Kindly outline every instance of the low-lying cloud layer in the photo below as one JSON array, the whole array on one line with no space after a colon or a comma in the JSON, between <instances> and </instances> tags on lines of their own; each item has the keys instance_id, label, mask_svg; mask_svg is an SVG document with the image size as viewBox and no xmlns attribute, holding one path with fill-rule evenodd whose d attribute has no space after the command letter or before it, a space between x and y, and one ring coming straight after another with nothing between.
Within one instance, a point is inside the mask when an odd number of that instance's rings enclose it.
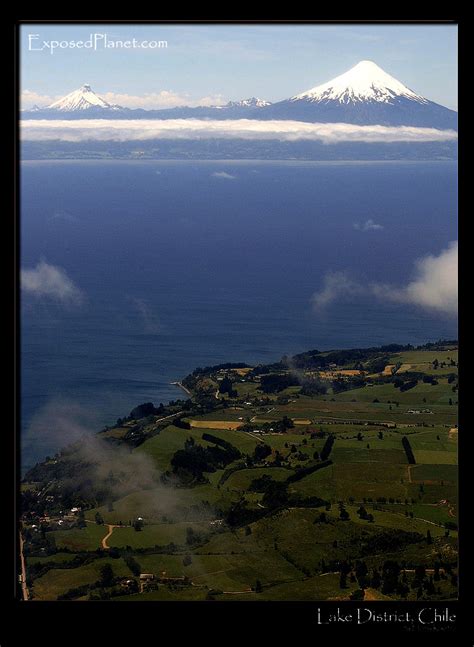
<instances>
[{"instance_id":1,"label":"low-lying cloud layer","mask_svg":"<svg viewBox=\"0 0 474 647\"><path fill-rule=\"evenodd\" d=\"M322 288L312 296L313 309L318 313L323 312L329 305L340 300L362 295L372 295L381 300L409 304L452 316L456 316L458 307L458 242L454 241L437 256L429 255L417 260L415 264L414 278L406 285L402 287L378 283L363 284L353 279L345 272L330 272L325 275Z\"/></svg>"},{"instance_id":2,"label":"low-lying cloud layer","mask_svg":"<svg viewBox=\"0 0 474 647\"><path fill-rule=\"evenodd\" d=\"M22 268L20 276L20 282L23 293L31 295L38 299L44 299L56 301L68 305L77 305L82 302L84 296L82 292L68 276L64 270L48 263L42 259L34 268L30 269Z\"/></svg>"},{"instance_id":3,"label":"low-lying cloud layer","mask_svg":"<svg viewBox=\"0 0 474 647\"><path fill-rule=\"evenodd\" d=\"M300 141L319 141L326 144L345 142L383 143L404 142L456 141L457 133L452 130L440 130L433 128L422 128L405 126L393 127L375 125L363 126L341 123L312 123L284 120L263 121L242 119L236 120L209 120L187 119L151 120L112 120L102 119L68 120L27 120L21 122L21 138L27 141L43 141L58 140L72 142L95 141L141 141L159 139L188 139L192 140L218 138L229 139Z\"/></svg>"}]
</instances>

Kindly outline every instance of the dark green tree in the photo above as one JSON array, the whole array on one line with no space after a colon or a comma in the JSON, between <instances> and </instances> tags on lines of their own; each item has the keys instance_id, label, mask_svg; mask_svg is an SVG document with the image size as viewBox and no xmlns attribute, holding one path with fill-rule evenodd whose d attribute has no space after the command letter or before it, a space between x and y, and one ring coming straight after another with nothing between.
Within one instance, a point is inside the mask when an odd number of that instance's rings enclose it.
<instances>
[{"instance_id":1,"label":"dark green tree","mask_svg":"<svg viewBox=\"0 0 474 647\"><path fill-rule=\"evenodd\" d=\"M113 585L114 581L114 574L113 569L110 563L106 563L100 568L99 573L100 578L99 580L100 586L105 587L109 587Z\"/></svg>"}]
</instances>

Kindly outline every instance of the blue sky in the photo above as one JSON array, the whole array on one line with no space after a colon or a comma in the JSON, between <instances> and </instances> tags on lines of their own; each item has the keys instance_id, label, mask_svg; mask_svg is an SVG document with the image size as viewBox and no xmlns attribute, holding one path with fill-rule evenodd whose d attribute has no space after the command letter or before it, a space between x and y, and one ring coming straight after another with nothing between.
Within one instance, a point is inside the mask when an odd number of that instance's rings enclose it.
<instances>
[{"instance_id":1,"label":"blue sky","mask_svg":"<svg viewBox=\"0 0 474 647\"><path fill-rule=\"evenodd\" d=\"M54 25L32 24L21 26L21 87L25 108L34 104L45 105L51 100L68 93L86 83L107 100L132 107L169 107L186 104L190 105L219 103L254 96L273 101L281 100L325 81L345 71L362 59L370 59L415 91L450 108L457 109L457 25L104 25ZM38 52L44 40L88 40L91 33L107 34L108 40L167 40L167 49L56 49L53 54L47 47ZM38 38L31 42L36 51L29 50L29 34L37 34Z\"/></svg>"}]
</instances>

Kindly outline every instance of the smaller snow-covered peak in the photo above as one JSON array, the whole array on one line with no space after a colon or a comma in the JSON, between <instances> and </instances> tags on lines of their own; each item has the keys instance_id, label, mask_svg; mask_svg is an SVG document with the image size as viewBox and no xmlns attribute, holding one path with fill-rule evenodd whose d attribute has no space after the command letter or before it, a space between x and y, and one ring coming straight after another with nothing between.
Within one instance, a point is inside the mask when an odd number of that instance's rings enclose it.
<instances>
[{"instance_id":1,"label":"smaller snow-covered peak","mask_svg":"<svg viewBox=\"0 0 474 647\"><path fill-rule=\"evenodd\" d=\"M95 93L89 84L85 84L80 88L72 92L48 106L48 109L64 111L72 111L83 110L93 108L116 109L121 108L118 106L110 104Z\"/></svg>"},{"instance_id":2,"label":"smaller snow-covered peak","mask_svg":"<svg viewBox=\"0 0 474 647\"><path fill-rule=\"evenodd\" d=\"M428 103L425 98L417 94L395 78L387 73L375 63L369 60L363 60L346 72L325 83L292 97L291 101L305 100L312 102L319 102L336 101L340 103L373 102L392 103L394 99L401 97L421 103Z\"/></svg>"},{"instance_id":3,"label":"smaller snow-covered peak","mask_svg":"<svg viewBox=\"0 0 474 647\"><path fill-rule=\"evenodd\" d=\"M250 98L237 101L229 101L226 105L226 107L264 107L272 104L265 100L255 97Z\"/></svg>"}]
</instances>

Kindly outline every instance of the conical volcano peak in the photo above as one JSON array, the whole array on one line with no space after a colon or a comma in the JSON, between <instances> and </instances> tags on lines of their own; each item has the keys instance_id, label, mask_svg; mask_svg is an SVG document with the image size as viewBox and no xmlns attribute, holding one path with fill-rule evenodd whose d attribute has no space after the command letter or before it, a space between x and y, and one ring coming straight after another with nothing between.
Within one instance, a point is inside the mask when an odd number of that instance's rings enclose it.
<instances>
[{"instance_id":1,"label":"conical volcano peak","mask_svg":"<svg viewBox=\"0 0 474 647\"><path fill-rule=\"evenodd\" d=\"M383 71L374 61L368 60L362 60L357 63L352 69L358 69L375 70L379 70Z\"/></svg>"},{"instance_id":2,"label":"conical volcano peak","mask_svg":"<svg viewBox=\"0 0 474 647\"><path fill-rule=\"evenodd\" d=\"M89 84L83 84L80 88L70 93L69 94L48 106L48 109L66 111L66 112L84 110L92 108L115 109L119 108L119 106L112 105L103 99L94 92Z\"/></svg>"},{"instance_id":3,"label":"conical volcano peak","mask_svg":"<svg viewBox=\"0 0 474 647\"><path fill-rule=\"evenodd\" d=\"M372 102L391 103L400 98L408 99L421 103L427 103L426 99L414 92L394 77L387 73L373 61L367 60L362 60L346 72L325 83L313 88L291 98L291 100L305 100L313 102L319 102L336 101L340 103Z\"/></svg>"}]
</instances>

